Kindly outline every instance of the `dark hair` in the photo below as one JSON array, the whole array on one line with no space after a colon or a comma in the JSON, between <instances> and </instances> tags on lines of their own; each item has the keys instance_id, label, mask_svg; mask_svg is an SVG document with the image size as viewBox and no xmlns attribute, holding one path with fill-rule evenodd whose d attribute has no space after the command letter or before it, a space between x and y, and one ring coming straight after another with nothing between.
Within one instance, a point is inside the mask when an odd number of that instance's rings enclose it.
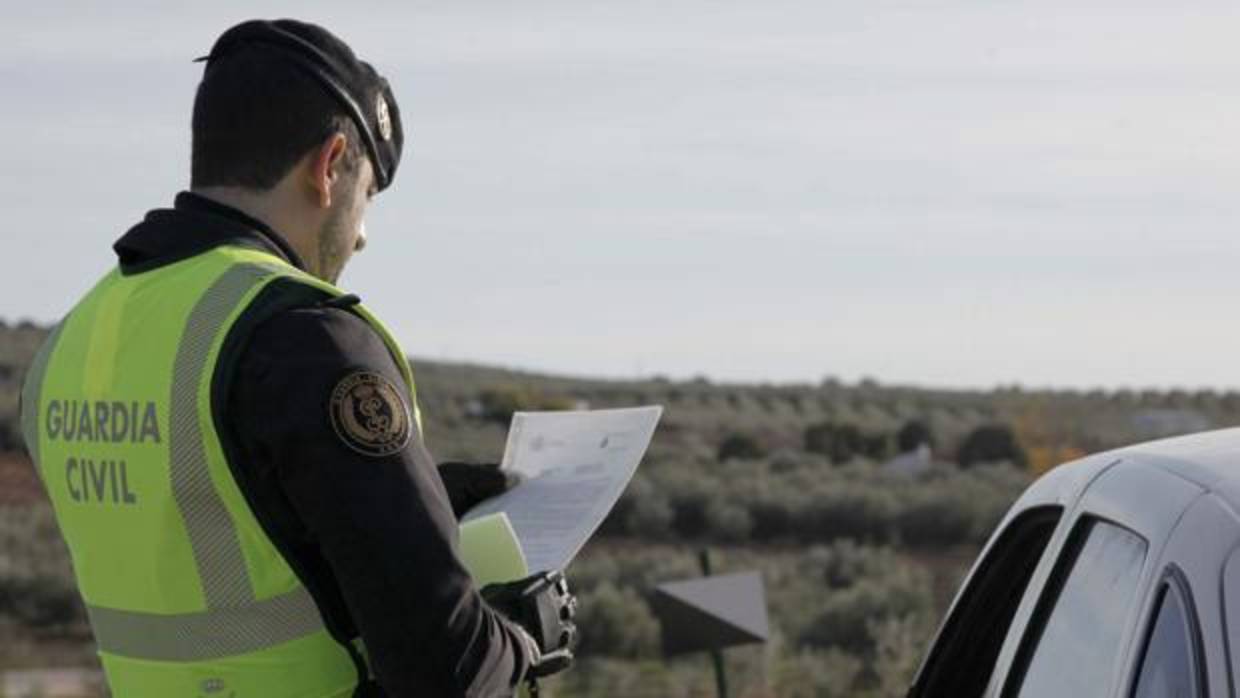
<instances>
[{"instance_id":1,"label":"dark hair","mask_svg":"<svg viewBox=\"0 0 1240 698\"><path fill-rule=\"evenodd\" d=\"M362 155L361 138L356 126L325 88L291 61L269 50L243 49L211 63L197 89L192 119L191 187L236 186L260 190L270 190L308 152L336 132L344 133L348 141L344 165L353 168Z\"/></svg>"}]
</instances>

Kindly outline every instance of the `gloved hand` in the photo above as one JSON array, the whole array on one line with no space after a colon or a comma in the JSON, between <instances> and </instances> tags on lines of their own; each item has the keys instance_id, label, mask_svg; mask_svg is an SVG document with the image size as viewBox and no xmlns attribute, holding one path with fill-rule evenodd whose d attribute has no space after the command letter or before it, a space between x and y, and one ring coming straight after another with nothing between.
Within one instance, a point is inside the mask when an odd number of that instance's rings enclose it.
<instances>
[{"instance_id":1,"label":"gloved hand","mask_svg":"<svg viewBox=\"0 0 1240 698\"><path fill-rule=\"evenodd\" d=\"M438 465L438 472L445 486L454 513L458 519L475 506L483 501L503 493L515 486L519 481L517 474L501 471L498 464L482 464L455 462L448 462Z\"/></svg>"},{"instance_id":2,"label":"gloved hand","mask_svg":"<svg viewBox=\"0 0 1240 698\"><path fill-rule=\"evenodd\" d=\"M574 621L578 599L569 591L566 579L561 571L542 572L514 582L487 585L480 590L484 600L519 626L532 642L530 657L531 668L527 674L529 678L537 679L563 671L571 666L573 659L572 649L576 639L576 627Z\"/></svg>"}]
</instances>

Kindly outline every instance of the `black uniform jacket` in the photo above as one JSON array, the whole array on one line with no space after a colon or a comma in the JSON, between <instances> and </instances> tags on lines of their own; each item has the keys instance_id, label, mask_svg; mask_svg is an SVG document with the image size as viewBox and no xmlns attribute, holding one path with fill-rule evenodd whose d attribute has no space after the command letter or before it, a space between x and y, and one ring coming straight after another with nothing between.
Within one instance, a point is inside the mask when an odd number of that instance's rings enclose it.
<instances>
[{"instance_id":1,"label":"black uniform jacket","mask_svg":"<svg viewBox=\"0 0 1240 698\"><path fill-rule=\"evenodd\" d=\"M402 374L380 336L349 307L357 298L332 301L322 292L282 279L266 287L229 332L213 382L212 401L220 434L234 474L256 516L314 598L333 636L353 652L361 677L371 671L375 680L361 681L358 695L401 697L504 696L513 694L528 667L519 630L482 601L456 551L456 522L446 492L415 425L407 446L392 454L375 456L352 448L332 426L330 396L340 380L358 371L378 373L396 386L404 386ZM138 273L183 259L222 244L239 244L269 252L305 269L293 250L272 230L241 212L186 191L176 198L175 208L152 211L114 245L123 274ZM366 660L349 641L360 636L364 641Z\"/></svg>"}]
</instances>

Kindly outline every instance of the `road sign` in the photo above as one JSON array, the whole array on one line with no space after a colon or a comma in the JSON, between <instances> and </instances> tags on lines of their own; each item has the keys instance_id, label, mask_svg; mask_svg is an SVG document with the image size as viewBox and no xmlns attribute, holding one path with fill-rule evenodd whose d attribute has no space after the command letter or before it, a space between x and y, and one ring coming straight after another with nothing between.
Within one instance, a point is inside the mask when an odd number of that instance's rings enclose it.
<instances>
[{"instance_id":1,"label":"road sign","mask_svg":"<svg viewBox=\"0 0 1240 698\"><path fill-rule=\"evenodd\" d=\"M714 576L659 585L652 600L652 606L662 625L664 653L669 655L716 650L731 646L766 642L769 636L769 628L762 577L757 571Z\"/></svg>"}]
</instances>

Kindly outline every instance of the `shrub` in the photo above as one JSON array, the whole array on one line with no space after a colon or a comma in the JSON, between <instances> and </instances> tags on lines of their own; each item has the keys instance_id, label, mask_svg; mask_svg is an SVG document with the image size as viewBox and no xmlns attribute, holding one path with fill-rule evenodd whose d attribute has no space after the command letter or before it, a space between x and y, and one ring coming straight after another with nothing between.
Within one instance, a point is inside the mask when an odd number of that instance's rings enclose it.
<instances>
[{"instance_id":1,"label":"shrub","mask_svg":"<svg viewBox=\"0 0 1240 698\"><path fill-rule=\"evenodd\" d=\"M626 515L626 530L633 535L650 540L659 540L671 533L674 513L668 497L643 476L637 476L631 483L625 498L631 502Z\"/></svg>"},{"instance_id":2,"label":"shrub","mask_svg":"<svg viewBox=\"0 0 1240 698\"><path fill-rule=\"evenodd\" d=\"M802 642L815 647L836 647L852 653L872 657L875 647L871 624L891 618L932 613L933 601L929 576L923 569L898 562L893 564L881 575L868 576L846 588L828 593L823 604L798 639Z\"/></svg>"},{"instance_id":3,"label":"shrub","mask_svg":"<svg viewBox=\"0 0 1240 698\"><path fill-rule=\"evenodd\" d=\"M584 657L570 671L551 677L545 681L545 693L560 698L589 698L610 697L637 698L657 696L661 698L697 698L708 693L713 684L707 674L696 667L669 663L659 660L626 661L608 658Z\"/></svg>"},{"instance_id":4,"label":"shrub","mask_svg":"<svg viewBox=\"0 0 1240 698\"><path fill-rule=\"evenodd\" d=\"M619 589L610 582L603 582L591 591L581 593L581 603L577 623L580 633L579 654L588 655L635 658L656 656L659 651L659 625L645 601L630 588Z\"/></svg>"},{"instance_id":5,"label":"shrub","mask_svg":"<svg viewBox=\"0 0 1240 698\"><path fill-rule=\"evenodd\" d=\"M672 552L664 548L650 548L642 547L617 550L608 548L600 549L588 543L583 552L570 566L568 573L570 585L579 592L586 592L606 584L611 584L619 588L631 588L647 592L659 583L692 578L700 575L697 559L691 550L679 550Z\"/></svg>"},{"instance_id":6,"label":"shrub","mask_svg":"<svg viewBox=\"0 0 1240 698\"><path fill-rule=\"evenodd\" d=\"M895 514L898 510L898 502L895 494L888 488L876 487L866 483L844 483L836 482L833 487L820 489L802 512L800 528L802 538L819 541L847 538L870 542L885 542L891 540L894 530Z\"/></svg>"},{"instance_id":7,"label":"shrub","mask_svg":"<svg viewBox=\"0 0 1240 698\"><path fill-rule=\"evenodd\" d=\"M748 509L738 503L726 500L719 496L708 501L705 510L705 523L706 531L711 539L732 543L742 543L748 541L753 525L753 521Z\"/></svg>"},{"instance_id":8,"label":"shrub","mask_svg":"<svg viewBox=\"0 0 1240 698\"><path fill-rule=\"evenodd\" d=\"M795 541L810 543L849 539L871 543L894 543L944 547L982 542L1030 480L1029 473L1009 466L961 470L954 467L936 467L914 478L893 475L860 461L838 468L828 468L806 455L800 463L782 457L776 462L749 461L720 464L675 461L637 475L603 529L606 535L633 535L645 540L670 534L692 540L734 543L750 541Z\"/></svg>"},{"instance_id":9,"label":"shrub","mask_svg":"<svg viewBox=\"0 0 1240 698\"><path fill-rule=\"evenodd\" d=\"M949 486L927 486L916 488L900 512L896 523L902 542L912 545L947 546L976 539L978 507L985 504L972 498L972 493Z\"/></svg>"},{"instance_id":10,"label":"shrub","mask_svg":"<svg viewBox=\"0 0 1240 698\"><path fill-rule=\"evenodd\" d=\"M8 616L31 628L65 625L83 620L84 609L75 587L65 587L58 578L50 577L32 577L24 579L10 579L0 580L0 616Z\"/></svg>"},{"instance_id":11,"label":"shrub","mask_svg":"<svg viewBox=\"0 0 1240 698\"><path fill-rule=\"evenodd\" d=\"M898 617L888 617L871 621L868 628L874 653L871 669L877 680L877 694L884 697L897 698L905 696L919 666L925 648L932 639L935 626L927 613L916 613Z\"/></svg>"},{"instance_id":12,"label":"shrub","mask_svg":"<svg viewBox=\"0 0 1240 698\"><path fill-rule=\"evenodd\" d=\"M49 505L0 507L0 616L8 616L27 626L34 628L46 626L85 622L84 610L79 597L68 554Z\"/></svg>"},{"instance_id":13,"label":"shrub","mask_svg":"<svg viewBox=\"0 0 1240 698\"><path fill-rule=\"evenodd\" d=\"M843 589L856 584L865 577L879 575L887 568L894 564L890 554L887 550L860 546L853 540L843 539L826 546L816 546L811 548L807 556L809 565L816 568L823 583L830 589Z\"/></svg>"},{"instance_id":14,"label":"shrub","mask_svg":"<svg viewBox=\"0 0 1240 698\"><path fill-rule=\"evenodd\" d=\"M838 424L831 422L824 422L808 427L804 433L804 447L807 452L825 455L834 463L838 464L850 461L864 450L864 436L856 426L849 424Z\"/></svg>"},{"instance_id":15,"label":"shrub","mask_svg":"<svg viewBox=\"0 0 1240 698\"><path fill-rule=\"evenodd\" d=\"M969 434L959 448L957 460L962 467L968 467L978 464L1007 462L1023 468L1028 464L1028 458L1012 429L1004 424L992 424L979 427Z\"/></svg>"},{"instance_id":16,"label":"shrub","mask_svg":"<svg viewBox=\"0 0 1240 698\"><path fill-rule=\"evenodd\" d=\"M485 389L478 395L479 409L479 417L484 420L505 425L509 424L514 413L518 411L561 410L571 409L576 405L573 400L566 397L546 395L536 391L512 386Z\"/></svg>"},{"instance_id":17,"label":"shrub","mask_svg":"<svg viewBox=\"0 0 1240 698\"><path fill-rule=\"evenodd\" d=\"M744 434L731 434L720 444L717 455L717 461L724 462L731 459L754 460L765 457L766 451L755 438Z\"/></svg>"},{"instance_id":18,"label":"shrub","mask_svg":"<svg viewBox=\"0 0 1240 698\"><path fill-rule=\"evenodd\" d=\"M775 666L773 685L774 693L782 698L846 698L856 695L856 684L864 665L858 657L836 649L830 649L825 651L803 650L780 659Z\"/></svg>"},{"instance_id":19,"label":"shrub","mask_svg":"<svg viewBox=\"0 0 1240 698\"><path fill-rule=\"evenodd\" d=\"M749 509L751 525L751 538L756 541L766 541L793 536L797 531L795 524L795 518L786 501L781 501L777 498L763 498L751 502Z\"/></svg>"}]
</instances>

